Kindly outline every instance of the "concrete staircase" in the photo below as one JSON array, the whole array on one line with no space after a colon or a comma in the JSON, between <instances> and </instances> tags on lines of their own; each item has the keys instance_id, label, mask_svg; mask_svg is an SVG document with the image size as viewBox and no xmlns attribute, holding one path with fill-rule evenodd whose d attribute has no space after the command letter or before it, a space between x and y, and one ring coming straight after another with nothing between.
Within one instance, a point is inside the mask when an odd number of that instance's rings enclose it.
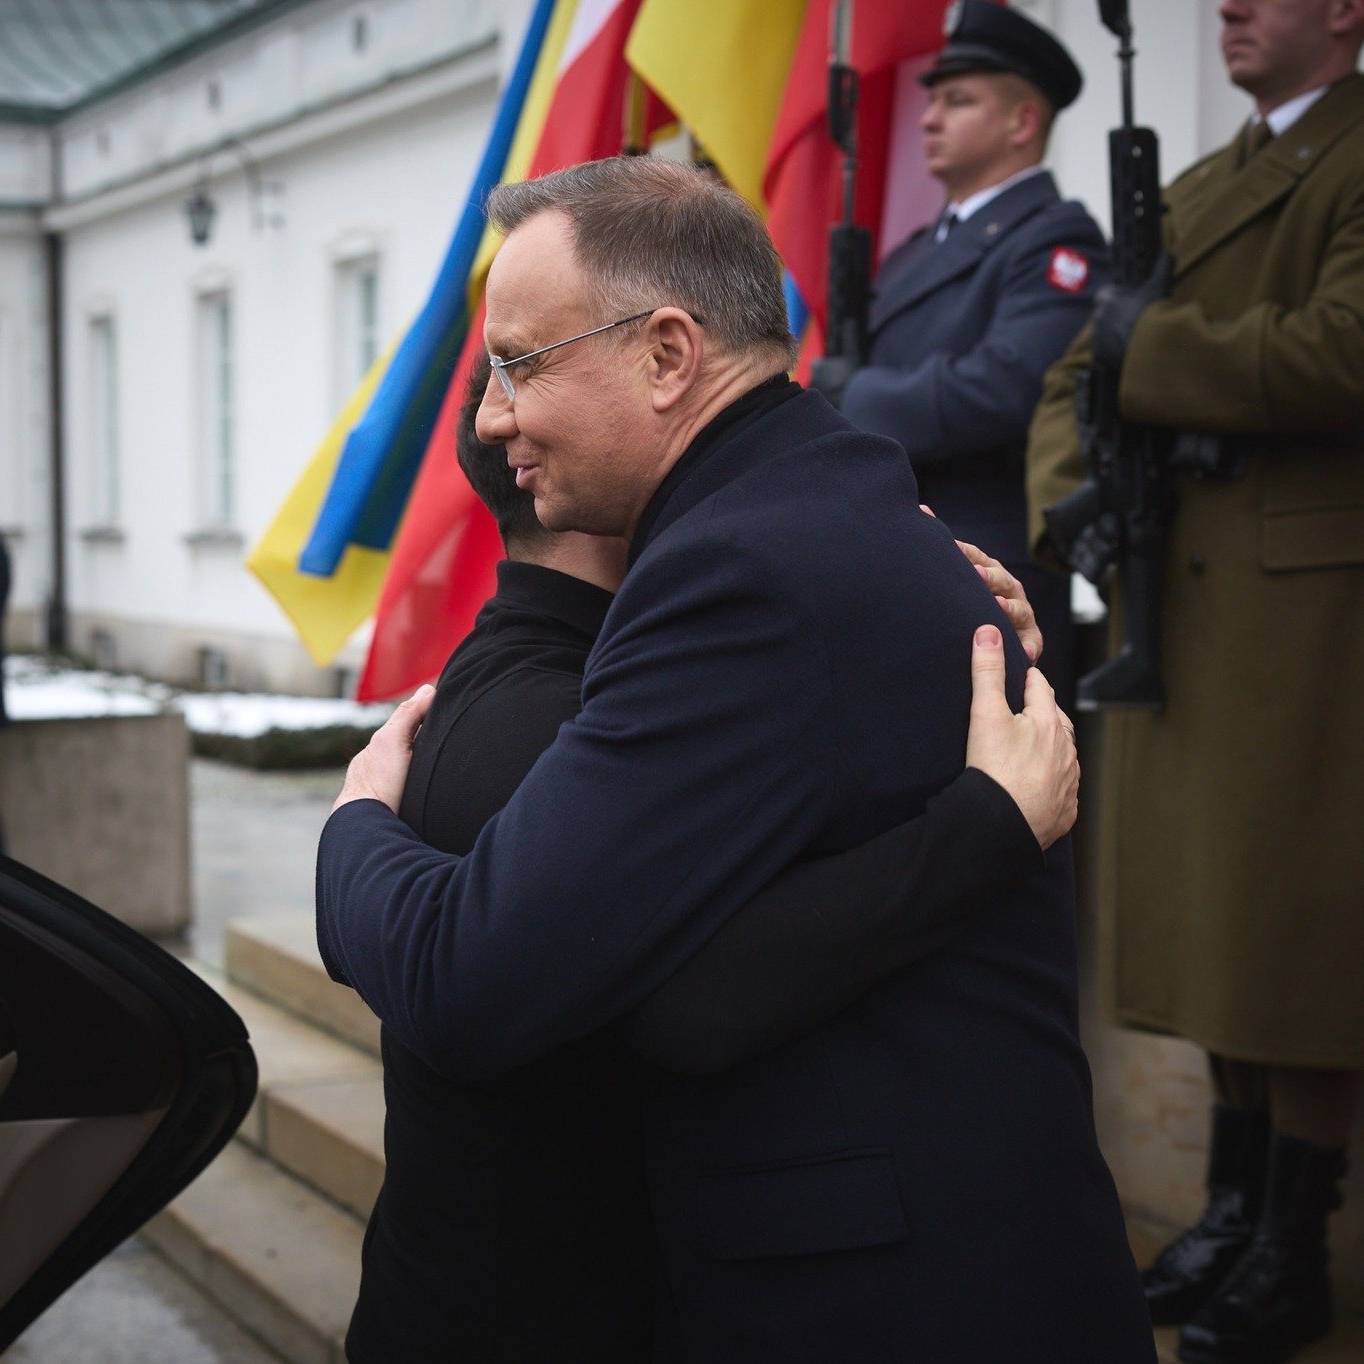
<instances>
[{"instance_id":1,"label":"concrete staircase","mask_svg":"<svg viewBox=\"0 0 1364 1364\"><path fill-rule=\"evenodd\" d=\"M224 974L193 964L242 1016L250 1033L260 1069L259 1094L233 1142L201 1177L144 1229L145 1236L231 1315L292 1364L344 1364L342 1343L358 1286L362 1229L382 1181L383 1104L377 1021L354 993L329 981L316 954L311 914L239 920L227 926Z\"/></svg>"},{"instance_id":2,"label":"concrete staircase","mask_svg":"<svg viewBox=\"0 0 1364 1364\"><path fill-rule=\"evenodd\" d=\"M259 1094L236 1138L207 1171L145 1229L145 1235L230 1314L291 1364L344 1364L342 1342L358 1286L362 1228L381 1183L383 1107L377 1021L353 992L328 981L316 952L311 914L236 920L226 928L224 973L195 967L240 1012L250 1032L260 1068ZM1364 1322L1346 1312L1333 1336L1297 1357L1294 1364L1357 1364L1364 1359ZM1147 1263L1169 1234L1169 1228L1133 1218L1128 1228L1138 1263ZM1155 1333L1160 1364L1176 1364L1174 1330Z\"/></svg>"}]
</instances>

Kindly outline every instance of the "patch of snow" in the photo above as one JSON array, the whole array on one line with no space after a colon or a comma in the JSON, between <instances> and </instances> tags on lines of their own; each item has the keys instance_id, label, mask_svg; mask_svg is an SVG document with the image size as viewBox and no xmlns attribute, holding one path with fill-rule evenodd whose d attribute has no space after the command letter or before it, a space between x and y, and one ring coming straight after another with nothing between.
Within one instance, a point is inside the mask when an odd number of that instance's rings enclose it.
<instances>
[{"instance_id":1,"label":"patch of snow","mask_svg":"<svg viewBox=\"0 0 1364 1364\"><path fill-rule=\"evenodd\" d=\"M6 710L13 720L27 720L156 714L165 708L166 696L158 696L149 686L133 687L124 679L106 673L53 666L38 658L17 656L6 658L5 677Z\"/></svg>"},{"instance_id":2,"label":"patch of snow","mask_svg":"<svg viewBox=\"0 0 1364 1364\"><path fill-rule=\"evenodd\" d=\"M11 719L26 720L155 714L172 708L181 710L191 731L251 738L273 729L301 730L342 725L375 729L392 713L392 704L361 704L351 700L267 694L178 692L173 688L137 677L69 668L38 657L18 655L5 659L5 700Z\"/></svg>"},{"instance_id":3,"label":"patch of snow","mask_svg":"<svg viewBox=\"0 0 1364 1364\"><path fill-rule=\"evenodd\" d=\"M225 693L183 693L173 703L183 711L190 729L197 732L253 737L273 729L304 730L344 725L373 730L387 719L393 708L389 705L362 705L350 700L261 694Z\"/></svg>"}]
</instances>

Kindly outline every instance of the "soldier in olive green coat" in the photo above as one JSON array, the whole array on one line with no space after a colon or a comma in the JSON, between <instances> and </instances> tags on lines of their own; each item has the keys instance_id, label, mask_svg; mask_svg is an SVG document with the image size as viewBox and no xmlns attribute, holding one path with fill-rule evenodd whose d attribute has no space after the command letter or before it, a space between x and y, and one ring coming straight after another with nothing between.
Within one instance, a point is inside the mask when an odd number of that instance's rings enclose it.
<instances>
[{"instance_id":1,"label":"soldier in olive green coat","mask_svg":"<svg viewBox=\"0 0 1364 1364\"><path fill-rule=\"evenodd\" d=\"M1104 993L1119 1023L1191 1038L1210 1052L1218 1088L1207 1211L1146 1273L1147 1298L1157 1322L1184 1322L1180 1350L1185 1361L1275 1361L1326 1329L1331 1316L1323 1230L1336 1193L1364 1056L1364 453L1364 77L1354 73L1364 30L1364 0L1223 0L1223 49L1233 81L1256 97L1258 113L1232 144L1192 167L1167 190L1166 245L1175 269L1169 297L1154 302L1135 289L1101 295L1094 323L1050 373L1028 442L1031 536L1043 558L1051 551L1040 517L1084 477L1074 414L1075 377L1098 350L1121 356L1121 413L1129 421L1222 435L1246 457L1242 475L1230 480L1181 479L1165 564L1162 642L1167 705L1163 712L1119 711L1107 715L1100 836Z\"/></svg>"}]
</instances>

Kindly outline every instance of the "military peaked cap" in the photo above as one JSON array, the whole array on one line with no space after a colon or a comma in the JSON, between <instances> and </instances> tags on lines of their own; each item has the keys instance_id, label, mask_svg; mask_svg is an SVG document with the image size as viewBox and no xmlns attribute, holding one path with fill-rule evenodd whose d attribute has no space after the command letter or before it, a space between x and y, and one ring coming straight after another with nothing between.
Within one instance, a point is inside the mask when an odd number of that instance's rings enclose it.
<instances>
[{"instance_id":1,"label":"military peaked cap","mask_svg":"<svg viewBox=\"0 0 1364 1364\"><path fill-rule=\"evenodd\" d=\"M1065 108L1077 99L1083 84L1082 73L1064 46L1049 32L1014 8L987 0L959 0L946 11L946 44L933 67L921 79L929 86L946 77L978 71L1008 72L1021 76L1036 86L1057 110Z\"/></svg>"}]
</instances>

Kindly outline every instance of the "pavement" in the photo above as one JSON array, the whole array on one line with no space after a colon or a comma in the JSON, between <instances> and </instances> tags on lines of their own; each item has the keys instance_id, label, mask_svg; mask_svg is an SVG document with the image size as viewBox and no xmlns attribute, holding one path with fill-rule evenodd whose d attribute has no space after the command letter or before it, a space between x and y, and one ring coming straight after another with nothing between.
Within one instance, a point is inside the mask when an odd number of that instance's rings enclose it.
<instances>
[{"instance_id":1,"label":"pavement","mask_svg":"<svg viewBox=\"0 0 1364 1364\"><path fill-rule=\"evenodd\" d=\"M242 1330L140 1239L135 1236L116 1250L73 1286L2 1355L5 1364L281 1364L278 1356Z\"/></svg>"},{"instance_id":2,"label":"pavement","mask_svg":"<svg viewBox=\"0 0 1364 1364\"><path fill-rule=\"evenodd\" d=\"M191 821L194 915L188 938L189 954L219 969L223 964L223 936L226 923L234 918L312 909L316 843L344 776L343 770L311 772L262 772L196 758L191 763Z\"/></svg>"}]
</instances>

